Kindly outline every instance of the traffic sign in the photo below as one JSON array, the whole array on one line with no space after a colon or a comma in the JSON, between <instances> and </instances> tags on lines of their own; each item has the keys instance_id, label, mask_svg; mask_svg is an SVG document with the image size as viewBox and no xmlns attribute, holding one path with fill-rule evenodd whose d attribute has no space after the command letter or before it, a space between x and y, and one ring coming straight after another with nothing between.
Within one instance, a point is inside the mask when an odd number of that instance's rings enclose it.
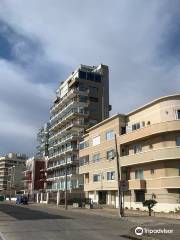
<instances>
[{"instance_id":1,"label":"traffic sign","mask_svg":"<svg viewBox=\"0 0 180 240\"><path fill-rule=\"evenodd\" d=\"M120 180L120 190L124 192L124 191L128 191L129 185L128 184L128 180Z\"/></svg>"}]
</instances>

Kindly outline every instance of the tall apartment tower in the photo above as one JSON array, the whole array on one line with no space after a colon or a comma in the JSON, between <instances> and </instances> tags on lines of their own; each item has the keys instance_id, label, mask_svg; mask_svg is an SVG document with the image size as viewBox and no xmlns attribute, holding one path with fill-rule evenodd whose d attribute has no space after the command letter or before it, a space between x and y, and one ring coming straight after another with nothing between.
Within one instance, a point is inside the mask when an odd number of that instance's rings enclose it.
<instances>
[{"instance_id":1,"label":"tall apartment tower","mask_svg":"<svg viewBox=\"0 0 180 240\"><path fill-rule=\"evenodd\" d=\"M36 148L36 155L37 157L41 157L48 156L49 155L48 151L49 143L49 129L50 125L49 122L47 123L45 123L39 130L37 134L37 140L38 144Z\"/></svg>"},{"instance_id":2,"label":"tall apartment tower","mask_svg":"<svg viewBox=\"0 0 180 240\"><path fill-rule=\"evenodd\" d=\"M65 190L65 169L67 169L67 187L70 191L73 189L79 189L83 182L82 176L78 175L78 169L79 163L78 158L79 154L78 145L79 141L86 129L109 117L109 112L112 108L109 104L109 73L108 66L102 64L98 66L88 66L82 65L77 69L63 82L60 85L56 92L56 98L50 111L51 115L50 120L49 156L47 167L47 189L54 190Z\"/></svg>"}]
</instances>

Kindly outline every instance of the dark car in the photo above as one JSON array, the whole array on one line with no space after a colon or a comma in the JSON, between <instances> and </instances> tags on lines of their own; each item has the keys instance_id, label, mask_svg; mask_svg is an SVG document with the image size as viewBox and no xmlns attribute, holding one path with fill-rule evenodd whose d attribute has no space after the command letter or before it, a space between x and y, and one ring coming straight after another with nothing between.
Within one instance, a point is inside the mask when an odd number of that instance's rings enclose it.
<instances>
[{"instance_id":1,"label":"dark car","mask_svg":"<svg viewBox=\"0 0 180 240\"><path fill-rule=\"evenodd\" d=\"M16 203L17 204L22 204L27 205L28 203L28 198L25 196L17 196Z\"/></svg>"}]
</instances>

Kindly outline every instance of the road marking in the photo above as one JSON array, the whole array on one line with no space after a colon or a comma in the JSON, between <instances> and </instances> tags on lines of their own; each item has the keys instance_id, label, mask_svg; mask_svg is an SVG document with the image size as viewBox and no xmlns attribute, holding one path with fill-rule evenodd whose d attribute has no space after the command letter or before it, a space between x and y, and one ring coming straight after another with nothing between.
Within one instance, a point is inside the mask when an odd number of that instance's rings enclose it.
<instances>
[{"instance_id":1,"label":"road marking","mask_svg":"<svg viewBox=\"0 0 180 240\"><path fill-rule=\"evenodd\" d=\"M2 233L1 231L0 234L0 240L2 239L3 240L7 240Z\"/></svg>"}]
</instances>

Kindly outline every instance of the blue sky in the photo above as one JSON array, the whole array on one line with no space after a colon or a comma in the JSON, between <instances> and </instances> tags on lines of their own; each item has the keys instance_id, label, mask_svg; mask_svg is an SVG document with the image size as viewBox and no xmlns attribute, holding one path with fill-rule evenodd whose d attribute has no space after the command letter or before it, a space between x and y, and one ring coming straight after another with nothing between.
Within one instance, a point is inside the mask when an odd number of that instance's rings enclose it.
<instances>
[{"instance_id":1,"label":"blue sky","mask_svg":"<svg viewBox=\"0 0 180 240\"><path fill-rule=\"evenodd\" d=\"M154 0L150 1L138 0L115 0L111 1L105 0L96 1L92 0L83 1L79 0L60 0L34 0L28 1L0 0L0 7L0 107L1 111L0 120L0 155L13 151L26 153L30 155L34 153L36 142L36 135L38 128L49 118L49 108L54 97L56 87L80 64L97 65L101 63L109 65L110 71L110 101L113 107L112 113L125 113L155 98L168 94L179 93L180 89L180 45L179 41L180 33L180 19L179 14L180 4L179 0Z\"/></svg>"}]
</instances>

